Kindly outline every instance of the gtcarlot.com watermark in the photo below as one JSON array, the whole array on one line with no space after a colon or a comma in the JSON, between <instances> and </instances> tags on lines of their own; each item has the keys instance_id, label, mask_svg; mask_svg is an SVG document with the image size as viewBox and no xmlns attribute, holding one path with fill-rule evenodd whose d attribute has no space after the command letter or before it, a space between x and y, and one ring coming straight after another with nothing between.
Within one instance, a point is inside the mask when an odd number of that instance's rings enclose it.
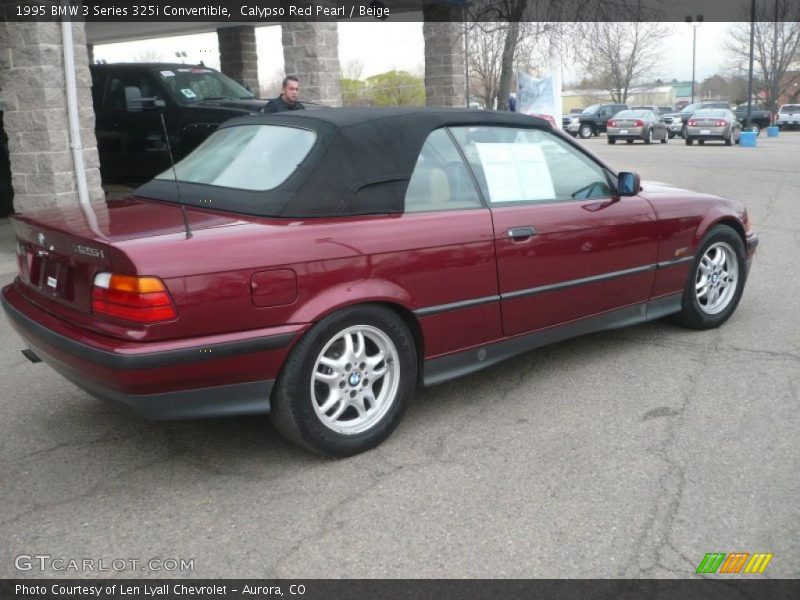
<instances>
[{"instance_id":1,"label":"gtcarlot.com watermark","mask_svg":"<svg viewBox=\"0 0 800 600\"><path fill-rule=\"evenodd\" d=\"M71 573L102 572L193 572L195 567L194 559L176 558L151 558L147 559L133 558L79 558L57 557L47 554L19 554L14 559L15 568L20 571Z\"/></svg>"}]
</instances>

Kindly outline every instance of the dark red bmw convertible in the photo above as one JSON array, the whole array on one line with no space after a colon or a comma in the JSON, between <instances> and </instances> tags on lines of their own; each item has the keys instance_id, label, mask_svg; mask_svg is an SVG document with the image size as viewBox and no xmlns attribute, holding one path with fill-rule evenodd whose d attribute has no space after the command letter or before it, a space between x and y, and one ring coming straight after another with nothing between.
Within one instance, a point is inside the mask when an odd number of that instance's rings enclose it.
<instances>
[{"instance_id":1,"label":"dark red bmw convertible","mask_svg":"<svg viewBox=\"0 0 800 600\"><path fill-rule=\"evenodd\" d=\"M20 276L1 293L4 310L29 347L25 352L32 361L42 360L89 393L126 404L141 414L167 419L267 413L288 439L310 450L330 456L348 456L378 445L397 425L417 385L433 385L489 366L516 354L573 336L672 316L689 327L707 329L725 323L739 303L758 240L740 202L657 184L642 184L634 173L619 173L542 120L516 114L448 109L324 109L239 118L226 123L185 159L125 199L91 207L66 207L14 217Z\"/></svg>"}]
</instances>

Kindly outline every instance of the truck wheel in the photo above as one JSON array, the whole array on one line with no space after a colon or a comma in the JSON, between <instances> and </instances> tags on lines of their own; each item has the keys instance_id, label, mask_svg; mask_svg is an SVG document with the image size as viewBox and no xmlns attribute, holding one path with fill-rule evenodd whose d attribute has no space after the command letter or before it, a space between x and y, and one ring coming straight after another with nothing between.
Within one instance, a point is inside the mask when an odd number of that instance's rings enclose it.
<instances>
[{"instance_id":1,"label":"truck wheel","mask_svg":"<svg viewBox=\"0 0 800 600\"><path fill-rule=\"evenodd\" d=\"M579 130L579 135L582 139L586 139L591 137L593 133L593 130L591 126L587 125L582 125Z\"/></svg>"}]
</instances>

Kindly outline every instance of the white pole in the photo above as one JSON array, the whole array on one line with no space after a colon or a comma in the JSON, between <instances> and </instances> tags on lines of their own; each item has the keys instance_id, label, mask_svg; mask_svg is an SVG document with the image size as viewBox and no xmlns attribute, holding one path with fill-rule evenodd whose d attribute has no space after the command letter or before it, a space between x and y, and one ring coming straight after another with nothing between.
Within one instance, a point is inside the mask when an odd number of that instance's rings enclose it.
<instances>
[{"instance_id":1,"label":"white pole","mask_svg":"<svg viewBox=\"0 0 800 600\"><path fill-rule=\"evenodd\" d=\"M560 51L557 51L551 59L550 69L553 77L553 88L555 112L554 116L558 128L563 128L563 121L562 78L562 64Z\"/></svg>"},{"instance_id":2,"label":"white pole","mask_svg":"<svg viewBox=\"0 0 800 600\"><path fill-rule=\"evenodd\" d=\"M80 134L76 77L75 72L73 39L71 22L65 20L61 22L62 33L68 116L70 136L70 146L72 151L79 201L83 206L90 203L89 199L82 145Z\"/></svg>"}]
</instances>

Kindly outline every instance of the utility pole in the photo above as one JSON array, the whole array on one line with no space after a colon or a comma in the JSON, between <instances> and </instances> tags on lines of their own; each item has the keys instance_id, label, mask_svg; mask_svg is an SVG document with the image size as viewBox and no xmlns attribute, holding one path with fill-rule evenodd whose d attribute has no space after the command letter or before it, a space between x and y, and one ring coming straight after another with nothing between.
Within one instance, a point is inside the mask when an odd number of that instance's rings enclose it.
<instances>
[{"instance_id":1,"label":"utility pole","mask_svg":"<svg viewBox=\"0 0 800 600\"><path fill-rule=\"evenodd\" d=\"M694 18L688 14L685 18L685 20L693 29L693 41L692 64L691 100L693 104L695 100L695 76L696 54L696 35L697 29L703 21L704 19L703 15L698 15Z\"/></svg>"},{"instance_id":2,"label":"utility pole","mask_svg":"<svg viewBox=\"0 0 800 600\"><path fill-rule=\"evenodd\" d=\"M751 0L750 29L750 49L749 64L748 87L748 103L745 126L748 131L751 127L752 99L753 87L754 50L755 18L755 0Z\"/></svg>"}]
</instances>

